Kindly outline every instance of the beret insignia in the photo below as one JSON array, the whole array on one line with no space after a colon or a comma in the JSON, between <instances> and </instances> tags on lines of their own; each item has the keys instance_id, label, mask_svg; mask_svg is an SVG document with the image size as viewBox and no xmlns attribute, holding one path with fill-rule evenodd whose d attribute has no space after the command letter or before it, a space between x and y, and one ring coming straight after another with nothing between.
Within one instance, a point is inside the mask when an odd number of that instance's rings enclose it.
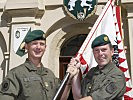
<instances>
[{"instance_id":1,"label":"beret insignia","mask_svg":"<svg viewBox=\"0 0 133 100\"><path fill-rule=\"evenodd\" d=\"M106 35L104 38L104 41L108 41L108 37Z\"/></svg>"},{"instance_id":2,"label":"beret insignia","mask_svg":"<svg viewBox=\"0 0 133 100\"><path fill-rule=\"evenodd\" d=\"M24 42L20 45L20 49L24 49L25 47L25 42Z\"/></svg>"},{"instance_id":3,"label":"beret insignia","mask_svg":"<svg viewBox=\"0 0 133 100\"><path fill-rule=\"evenodd\" d=\"M45 34L43 34L43 38L46 38Z\"/></svg>"}]
</instances>

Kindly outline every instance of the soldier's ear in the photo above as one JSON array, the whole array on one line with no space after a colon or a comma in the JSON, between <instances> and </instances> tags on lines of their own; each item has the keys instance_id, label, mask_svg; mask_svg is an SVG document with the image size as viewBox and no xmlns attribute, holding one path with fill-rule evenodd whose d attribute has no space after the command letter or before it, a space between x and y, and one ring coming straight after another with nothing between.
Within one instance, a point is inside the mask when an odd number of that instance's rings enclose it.
<instances>
[{"instance_id":1,"label":"soldier's ear","mask_svg":"<svg viewBox=\"0 0 133 100\"><path fill-rule=\"evenodd\" d=\"M114 52L114 48L111 49L112 55L113 57Z\"/></svg>"}]
</instances>

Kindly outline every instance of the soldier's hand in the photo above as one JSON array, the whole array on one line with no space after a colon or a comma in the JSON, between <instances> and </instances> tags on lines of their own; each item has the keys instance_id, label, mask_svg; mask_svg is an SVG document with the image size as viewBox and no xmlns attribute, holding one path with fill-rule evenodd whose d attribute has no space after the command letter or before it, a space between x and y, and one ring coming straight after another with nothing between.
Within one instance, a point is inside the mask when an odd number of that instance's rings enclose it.
<instances>
[{"instance_id":1,"label":"soldier's hand","mask_svg":"<svg viewBox=\"0 0 133 100\"><path fill-rule=\"evenodd\" d=\"M76 63L75 67L79 69L81 66L80 60L80 56L77 56L75 59Z\"/></svg>"},{"instance_id":2,"label":"soldier's hand","mask_svg":"<svg viewBox=\"0 0 133 100\"><path fill-rule=\"evenodd\" d=\"M76 57L71 59L69 64L68 67L70 65L77 68L80 68L81 64L80 63L80 56L78 56Z\"/></svg>"},{"instance_id":3,"label":"soldier's hand","mask_svg":"<svg viewBox=\"0 0 133 100\"><path fill-rule=\"evenodd\" d=\"M69 63L68 65L67 72L71 73L70 74L70 75L69 79L73 80L72 79L75 75L79 73L79 69L73 66L74 65Z\"/></svg>"},{"instance_id":4,"label":"soldier's hand","mask_svg":"<svg viewBox=\"0 0 133 100\"><path fill-rule=\"evenodd\" d=\"M70 79L71 79L76 75L79 73L80 64L79 59L79 57L75 57L77 58L73 58L70 60L70 64L69 62L67 72L71 73L70 74Z\"/></svg>"}]
</instances>

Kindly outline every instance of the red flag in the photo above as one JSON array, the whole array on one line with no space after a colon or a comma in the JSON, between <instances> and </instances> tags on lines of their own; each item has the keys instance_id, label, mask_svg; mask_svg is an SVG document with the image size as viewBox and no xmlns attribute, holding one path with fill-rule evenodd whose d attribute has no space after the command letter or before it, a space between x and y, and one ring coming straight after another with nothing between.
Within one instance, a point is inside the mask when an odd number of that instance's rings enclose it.
<instances>
[{"instance_id":1,"label":"red flag","mask_svg":"<svg viewBox=\"0 0 133 100\"><path fill-rule=\"evenodd\" d=\"M106 34L110 38L112 45L114 45L115 52L113 58L116 64L124 73L127 80L126 79L126 84L127 90L125 94L123 99L126 100L132 100L133 94L131 82L130 76L128 71L128 67L126 58L123 46L123 42L121 37L121 27L118 27L118 24L120 25L120 22L118 23L119 19L117 22L116 16L116 8L113 3L112 0L109 0L105 6L101 14L96 21L90 32L85 40L83 44L78 52L78 55L80 55L81 67L81 71L83 76L87 73L89 69L96 66L97 64L93 56L92 50L91 48L91 44L92 42L95 38L96 37L102 34ZM117 16L120 15L120 14L117 14ZM118 12L118 8L117 11ZM120 13L120 10L119 12Z\"/></svg>"}]
</instances>

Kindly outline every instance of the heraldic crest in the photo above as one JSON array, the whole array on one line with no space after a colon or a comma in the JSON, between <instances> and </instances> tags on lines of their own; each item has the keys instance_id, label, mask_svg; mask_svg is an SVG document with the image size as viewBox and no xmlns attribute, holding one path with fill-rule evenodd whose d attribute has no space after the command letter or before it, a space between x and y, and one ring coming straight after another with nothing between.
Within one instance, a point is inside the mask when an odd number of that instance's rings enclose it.
<instances>
[{"instance_id":1,"label":"heraldic crest","mask_svg":"<svg viewBox=\"0 0 133 100\"><path fill-rule=\"evenodd\" d=\"M69 15L75 19L77 19L81 21L87 18L93 14L94 14L95 10L96 12L97 0L64 0L64 5L66 10Z\"/></svg>"}]
</instances>

